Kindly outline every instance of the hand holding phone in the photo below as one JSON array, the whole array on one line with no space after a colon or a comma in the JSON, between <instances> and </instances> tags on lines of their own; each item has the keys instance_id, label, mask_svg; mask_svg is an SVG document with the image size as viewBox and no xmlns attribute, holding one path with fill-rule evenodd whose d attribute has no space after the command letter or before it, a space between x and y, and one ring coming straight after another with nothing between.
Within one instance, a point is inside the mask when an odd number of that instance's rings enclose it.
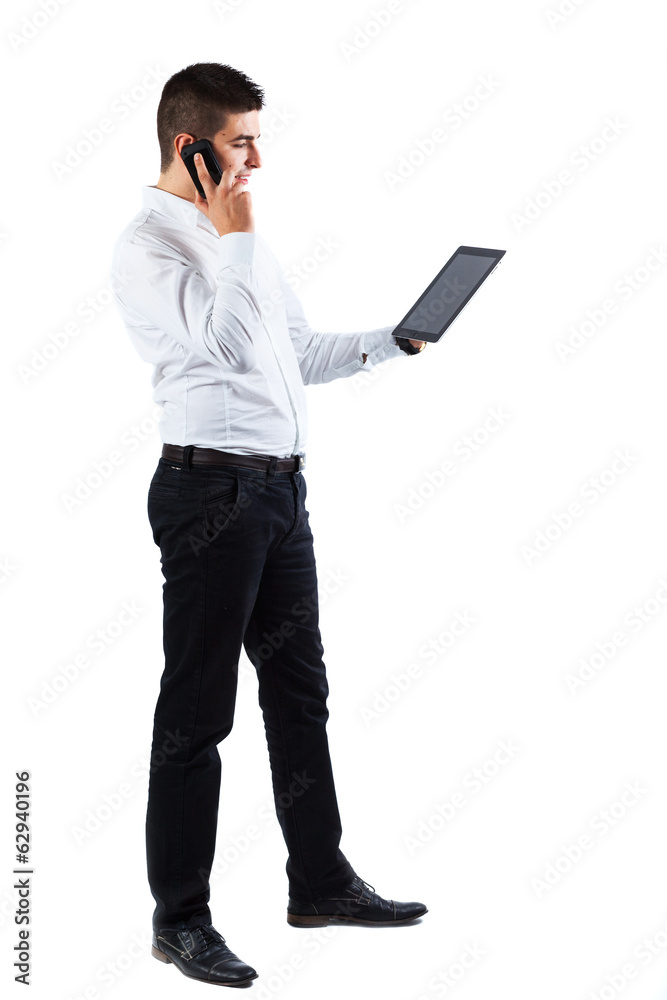
<instances>
[{"instance_id":1,"label":"hand holding phone","mask_svg":"<svg viewBox=\"0 0 667 1000\"><path fill-rule=\"evenodd\" d=\"M196 190L194 202L195 206L209 218L221 236L231 232L254 232L254 218L251 195L243 183L238 182L232 166L222 170L209 140L204 139L183 147L181 156L195 185Z\"/></svg>"},{"instance_id":2,"label":"hand holding phone","mask_svg":"<svg viewBox=\"0 0 667 1000\"><path fill-rule=\"evenodd\" d=\"M181 157L201 197L205 199L206 194L199 178L194 158L197 153L201 153L208 172L215 184L220 184L222 172L211 143L208 139L203 139L182 147Z\"/></svg>"}]
</instances>

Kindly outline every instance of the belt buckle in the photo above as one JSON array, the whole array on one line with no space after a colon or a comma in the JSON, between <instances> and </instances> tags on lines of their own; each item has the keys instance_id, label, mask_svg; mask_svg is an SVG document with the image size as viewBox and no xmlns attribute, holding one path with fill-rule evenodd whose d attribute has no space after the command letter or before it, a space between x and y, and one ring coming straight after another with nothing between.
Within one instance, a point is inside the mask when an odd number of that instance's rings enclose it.
<instances>
[{"instance_id":1,"label":"belt buckle","mask_svg":"<svg viewBox=\"0 0 667 1000\"><path fill-rule=\"evenodd\" d=\"M294 472L301 472L305 466L305 456L301 454L295 456L295 467Z\"/></svg>"}]
</instances>

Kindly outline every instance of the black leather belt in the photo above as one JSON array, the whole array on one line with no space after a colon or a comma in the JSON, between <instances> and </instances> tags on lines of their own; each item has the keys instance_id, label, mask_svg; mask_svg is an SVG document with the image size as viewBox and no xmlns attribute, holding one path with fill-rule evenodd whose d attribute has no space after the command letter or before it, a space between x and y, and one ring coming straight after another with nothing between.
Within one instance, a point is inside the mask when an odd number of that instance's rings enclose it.
<instances>
[{"instance_id":1,"label":"black leather belt","mask_svg":"<svg viewBox=\"0 0 667 1000\"><path fill-rule=\"evenodd\" d=\"M305 455L294 455L287 458L274 458L267 456L236 454L213 449L200 448L195 446L191 450L191 463L197 465L232 465L241 466L263 470L268 470L273 459L276 472L301 472L305 467ZM162 457L171 460L182 463L186 462L185 448L169 444L163 444Z\"/></svg>"}]
</instances>

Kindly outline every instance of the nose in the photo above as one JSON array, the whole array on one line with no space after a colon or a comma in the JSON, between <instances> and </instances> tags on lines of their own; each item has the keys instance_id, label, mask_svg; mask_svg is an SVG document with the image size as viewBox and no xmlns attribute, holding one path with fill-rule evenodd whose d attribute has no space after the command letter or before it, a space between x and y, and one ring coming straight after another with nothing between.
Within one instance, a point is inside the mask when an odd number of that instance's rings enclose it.
<instances>
[{"instance_id":1,"label":"nose","mask_svg":"<svg viewBox=\"0 0 667 1000\"><path fill-rule=\"evenodd\" d=\"M246 160L247 166L252 166L258 168L262 166L262 159L258 149L251 145L249 154Z\"/></svg>"}]
</instances>

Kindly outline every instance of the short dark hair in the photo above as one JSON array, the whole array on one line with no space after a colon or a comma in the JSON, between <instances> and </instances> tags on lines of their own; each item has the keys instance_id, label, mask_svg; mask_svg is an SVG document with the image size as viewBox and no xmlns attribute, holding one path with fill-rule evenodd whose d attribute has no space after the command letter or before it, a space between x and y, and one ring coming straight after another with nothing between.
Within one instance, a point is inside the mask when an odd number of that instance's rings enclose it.
<instances>
[{"instance_id":1,"label":"short dark hair","mask_svg":"<svg viewBox=\"0 0 667 1000\"><path fill-rule=\"evenodd\" d=\"M229 115L262 109L264 102L264 91L243 73L226 64L212 63L195 63L176 73L165 83L157 110L157 131L161 159L160 172L164 173L171 165L175 154L174 141L177 135L184 132L191 134L195 140L206 138L212 139L217 132L225 128Z\"/></svg>"}]
</instances>

